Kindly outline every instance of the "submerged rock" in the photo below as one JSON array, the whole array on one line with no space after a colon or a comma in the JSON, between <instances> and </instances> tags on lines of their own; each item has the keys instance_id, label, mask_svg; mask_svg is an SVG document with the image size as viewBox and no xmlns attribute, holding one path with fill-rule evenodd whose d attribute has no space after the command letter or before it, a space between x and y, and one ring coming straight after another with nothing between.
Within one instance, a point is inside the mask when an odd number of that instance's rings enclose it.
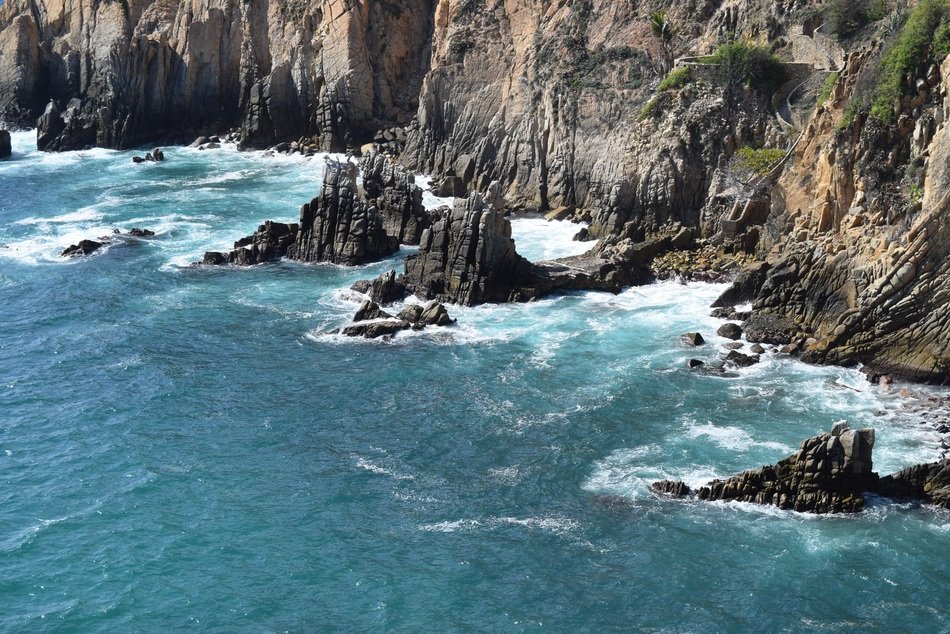
<instances>
[{"instance_id":1,"label":"submerged rock","mask_svg":"<svg viewBox=\"0 0 950 634\"><path fill-rule=\"evenodd\" d=\"M715 480L695 491L696 498L709 501L729 500L776 506L783 509L814 513L836 513L860 511L864 505L863 495L874 483L877 477L872 470L872 451L874 443L873 429L852 430L844 423L837 423L832 431L803 441L799 451L773 465L747 471L726 480ZM692 494L684 483L663 481L652 484L653 490L683 496Z\"/></svg>"}]
</instances>

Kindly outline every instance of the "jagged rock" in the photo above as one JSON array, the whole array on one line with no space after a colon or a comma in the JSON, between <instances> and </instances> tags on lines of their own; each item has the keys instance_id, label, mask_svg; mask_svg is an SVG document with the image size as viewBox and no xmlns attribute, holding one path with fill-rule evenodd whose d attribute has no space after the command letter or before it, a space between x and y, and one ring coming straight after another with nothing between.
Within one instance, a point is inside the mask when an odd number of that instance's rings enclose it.
<instances>
[{"instance_id":1,"label":"jagged rock","mask_svg":"<svg viewBox=\"0 0 950 634\"><path fill-rule=\"evenodd\" d=\"M380 308L379 304L371 300L365 300L361 305L354 317L352 321L357 322L381 319L393 319L392 315L387 313Z\"/></svg>"},{"instance_id":2,"label":"jagged rock","mask_svg":"<svg viewBox=\"0 0 950 634\"><path fill-rule=\"evenodd\" d=\"M738 340L742 336L743 332L742 328L737 324L729 322L724 324L718 328L717 335L723 337L734 340Z\"/></svg>"},{"instance_id":3,"label":"jagged rock","mask_svg":"<svg viewBox=\"0 0 950 634\"><path fill-rule=\"evenodd\" d=\"M331 262L341 264L354 265L377 260L396 252L400 246L398 236L387 235L381 215L377 207L359 199L357 189L357 166L348 162L328 162L324 172L323 188L320 195L302 208L296 242L288 247L286 257L303 262Z\"/></svg>"},{"instance_id":4,"label":"jagged rock","mask_svg":"<svg viewBox=\"0 0 950 634\"><path fill-rule=\"evenodd\" d=\"M729 500L777 506L784 509L814 513L860 512L864 505L864 492L872 487L877 477L872 470L872 451L874 443L874 431L870 429L851 430L845 425L836 425L834 433L822 434L802 442L799 451L774 465L744 472L727 480L715 480L697 490L695 496L706 501ZM655 490L666 492L689 490L675 482L657 482Z\"/></svg>"},{"instance_id":5,"label":"jagged rock","mask_svg":"<svg viewBox=\"0 0 950 634\"><path fill-rule=\"evenodd\" d=\"M590 233L589 229L587 227L583 227L573 236L572 240L579 242L591 241L593 238Z\"/></svg>"},{"instance_id":6,"label":"jagged rock","mask_svg":"<svg viewBox=\"0 0 950 634\"><path fill-rule=\"evenodd\" d=\"M758 343L765 343L777 345L785 345L791 342L801 330L793 320L778 315L759 313L753 313L742 325L742 329L748 341Z\"/></svg>"},{"instance_id":7,"label":"jagged rock","mask_svg":"<svg viewBox=\"0 0 950 634\"><path fill-rule=\"evenodd\" d=\"M134 237L153 237L155 234L155 232L148 229L133 228L129 231L127 235Z\"/></svg>"},{"instance_id":8,"label":"jagged rock","mask_svg":"<svg viewBox=\"0 0 950 634\"><path fill-rule=\"evenodd\" d=\"M392 319L382 321L362 323L356 323L341 329L340 334L352 337L363 337L369 339L384 337L390 337L411 327L406 321Z\"/></svg>"},{"instance_id":9,"label":"jagged rock","mask_svg":"<svg viewBox=\"0 0 950 634\"><path fill-rule=\"evenodd\" d=\"M873 485L872 490L880 495L899 500L916 500L950 509L950 459L938 462L913 466L893 474L881 478L877 483Z\"/></svg>"},{"instance_id":10,"label":"jagged rock","mask_svg":"<svg viewBox=\"0 0 950 634\"><path fill-rule=\"evenodd\" d=\"M732 306L752 301L756 297L764 282L771 266L766 262L760 262L741 270L730 287L719 296L712 305L715 308Z\"/></svg>"},{"instance_id":11,"label":"jagged rock","mask_svg":"<svg viewBox=\"0 0 950 634\"><path fill-rule=\"evenodd\" d=\"M520 299L521 292L531 285L531 264L517 253L511 235L510 223L498 212L486 208L480 195L474 192L468 199L457 200L453 209L423 233L419 253L406 258L404 281L406 288L424 298L468 305L490 302L502 302Z\"/></svg>"},{"instance_id":12,"label":"jagged rock","mask_svg":"<svg viewBox=\"0 0 950 634\"><path fill-rule=\"evenodd\" d=\"M697 359L691 359L687 361L687 368L693 369L702 367L706 365L704 361Z\"/></svg>"},{"instance_id":13,"label":"jagged rock","mask_svg":"<svg viewBox=\"0 0 950 634\"><path fill-rule=\"evenodd\" d=\"M426 306L419 318L419 323L426 325L446 326L455 322L450 316L446 308L442 303L434 302Z\"/></svg>"},{"instance_id":14,"label":"jagged rock","mask_svg":"<svg viewBox=\"0 0 950 634\"><path fill-rule=\"evenodd\" d=\"M705 340L701 334L697 332L691 332L681 335L680 340L685 344L693 346L699 346L705 344Z\"/></svg>"},{"instance_id":15,"label":"jagged rock","mask_svg":"<svg viewBox=\"0 0 950 634\"><path fill-rule=\"evenodd\" d=\"M324 180L320 195L302 207L299 224L286 224L269 221L259 227L256 233L234 243L236 249L227 254L212 252L206 254L202 264L225 264L252 265L284 258L305 262L331 262L339 264L355 265L377 260L396 252L398 248L398 238L385 233L381 216L377 208L359 199L356 185L357 167L351 163L328 162L324 171Z\"/></svg>"},{"instance_id":16,"label":"jagged rock","mask_svg":"<svg viewBox=\"0 0 950 634\"><path fill-rule=\"evenodd\" d=\"M105 242L101 242L92 240L85 239L74 245L72 245L63 250L61 254L62 257L79 257L89 255L105 246Z\"/></svg>"},{"instance_id":17,"label":"jagged rock","mask_svg":"<svg viewBox=\"0 0 950 634\"><path fill-rule=\"evenodd\" d=\"M691 495L692 491L685 483L678 481L663 480L651 484L651 488L654 492L678 498L687 497Z\"/></svg>"},{"instance_id":18,"label":"jagged rock","mask_svg":"<svg viewBox=\"0 0 950 634\"><path fill-rule=\"evenodd\" d=\"M10 133L6 130L0 128L0 159L8 158L12 154Z\"/></svg>"},{"instance_id":19,"label":"jagged rock","mask_svg":"<svg viewBox=\"0 0 950 634\"><path fill-rule=\"evenodd\" d=\"M362 280L354 284L351 288L360 292L364 293L372 300L380 304L389 304L400 300L406 295L406 289L403 283L397 279L395 269L380 275L372 281Z\"/></svg>"},{"instance_id":20,"label":"jagged rock","mask_svg":"<svg viewBox=\"0 0 950 634\"><path fill-rule=\"evenodd\" d=\"M46 151L56 151L76 149L84 149L95 145L97 139L95 126L87 115L81 110L82 103L79 99L75 98L70 100L66 106L65 110L61 111L54 101L50 101L45 110L36 122L37 132L37 148Z\"/></svg>"},{"instance_id":21,"label":"jagged rock","mask_svg":"<svg viewBox=\"0 0 950 634\"><path fill-rule=\"evenodd\" d=\"M747 355L737 351L738 350L732 350L725 356L725 362L734 366L743 368L745 367L749 367L756 364L761 360L757 355Z\"/></svg>"},{"instance_id":22,"label":"jagged rock","mask_svg":"<svg viewBox=\"0 0 950 634\"><path fill-rule=\"evenodd\" d=\"M367 200L376 206L383 218L383 227L387 235L396 237L401 244L418 245L423 231L431 225L433 219L423 206L422 199L422 190L416 185L414 175L404 168L391 162L388 158L378 153L372 152L364 157L360 164L363 176L363 186Z\"/></svg>"},{"instance_id":23,"label":"jagged rock","mask_svg":"<svg viewBox=\"0 0 950 634\"><path fill-rule=\"evenodd\" d=\"M250 266L275 261L285 256L288 250L294 243L297 237L299 226L295 224L287 224L268 221L260 225L255 233L239 240L234 243L234 250L226 254L215 252L209 252L205 253L202 263L206 265L219 265L230 264L242 266Z\"/></svg>"}]
</instances>

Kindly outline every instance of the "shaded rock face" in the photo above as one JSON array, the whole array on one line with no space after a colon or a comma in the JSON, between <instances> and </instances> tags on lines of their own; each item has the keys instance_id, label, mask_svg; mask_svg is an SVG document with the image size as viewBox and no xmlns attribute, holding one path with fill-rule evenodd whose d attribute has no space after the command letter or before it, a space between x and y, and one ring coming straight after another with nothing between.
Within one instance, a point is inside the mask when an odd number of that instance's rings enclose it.
<instances>
[{"instance_id":1,"label":"shaded rock face","mask_svg":"<svg viewBox=\"0 0 950 634\"><path fill-rule=\"evenodd\" d=\"M10 157L12 153L10 132L0 129L0 159Z\"/></svg>"},{"instance_id":2,"label":"shaded rock face","mask_svg":"<svg viewBox=\"0 0 950 634\"><path fill-rule=\"evenodd\" d=\"M58 104L40 123L40 149L77 149L91 144L125 148L153 140L240 126L244 143L258 146L305 135L315 136L324 148L338 150L372 135L375 130L406 122L417 107L420 83L427 67L434 3L430 0L340 1L204 0L182 3L148 0L102 2L7 0L0 9L0 119L32 127L51 98ZM66 103L77 100L67 116Z\"/></svg>"},{"instance_id":3,"label":"shaded rock face","mask_svg":"<svg viewBox=\"0 0 950 634\"><path fill-rule=\"evenodd\" d=\"M407 288L421 297L468 305L490 302L516 301L522 299L521 290L531 285L531 264L516 252L509 221L500 213L486 208L480 195L474 194L467 199L457 200L454 208L423 233L419 253L406 259L403 281Z\"/></svg>"},{"instance_id":4,"label":"shaded rock face","mask_svg":"<svg viewBox=\"0 0 950 634\"><path fill-rule=\"evenodd\" d=\"M382 216L385 233L397 237L400 243L410 245L418 245L423 231L431 225L433 219L423 206L421 188L415 184L415 178L412 173L378 153L370 153L363 158L360 165L363 177L363 187L366 199L374 204Z\"/></svg>"},{"instance_id":5,"label":"shaded rock face","mask_svg":"<svg viewBox=\"0 0 950 634\"><path fill-rule=\"evenodd\" d=\"M837 423L832 431L803 441L798 452L773 465L745 472L725 480L715 480L695 491L696 498L707 501L730 500L777 506L784 509L814 513L836 513L860 511L864 505L863 493L872 487L877 478L872 469L873 429L851 430L846 423ZM657 482L652 487L654 491L679 496L690 495L690 489L679 482Z\"/></svg>"},{"instance_id":6,"label":"shaded rock face","mask_svg":"<svg viewBox=\"0 0 950 634\"><path fill-rule=\"evenodd\" d=\"M387 235L382 216L377 208L359 198L356 184L357 167L350 163L331 163L325 168L323 188L320 195L301 209L299 233L294 244L289 247L286 256L291 259L306 262L329 262L351 265L377 260L396 252L399 247L398 236Z\"/></svg>"},{"instance_id":7,"label":"shaded rock face","mask_svg":"<svg viewBox=\"0 0 950 634\"><path fill-rule=\"evenodd\" d=\"M940 462L913 466L896 473L881 478L873 487L873 491L883 496L899 500L916 500L950 509L950 461L945 460Z\"/></svg>"},{"instance_id":8,"label":"shaded rock face","mask_svg":"<svg viewBox=\"0 0 950 634\"><path fill-rule=\"evenodd\" d=\"M398 237L387 235L382 218L377 208L359 199L356 185L357 167L350 163L329 162L324 171L324 182L320 195L302 207L299 224L286 224L267 221L252 235L235 242L235 249L229 253L209 252L204 255L203 264L212 265L230 264L251 265L274 261L284 257L303 262L329 262L348 265L355 265L377 260L397 252L399 244Z\"/></svg>"}]
</instances>

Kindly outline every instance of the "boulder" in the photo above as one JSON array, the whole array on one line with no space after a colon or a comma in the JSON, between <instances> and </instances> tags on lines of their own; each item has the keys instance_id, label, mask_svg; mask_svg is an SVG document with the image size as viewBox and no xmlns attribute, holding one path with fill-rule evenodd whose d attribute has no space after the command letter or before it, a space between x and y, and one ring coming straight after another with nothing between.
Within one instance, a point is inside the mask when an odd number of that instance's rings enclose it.
<instances>
[{"instance_id":1,"label":"boulder","mask_svg":"<svg viewBox=\"0 0 950 634\"><path fill-rule=\"evenodd\" d=\"M188 146L191 148L198 148L203 145L209 142L208 137L204 136L199 136Z\"/></svg>"},{"instance_id":2,"label":"boulder","mask_svg":"<svg viewBox=\"0 0 950 634\"><path fill-rule=\"evenodd\" d=\"M697 359L689 359L687 362L687 368L694 369L702 367L706 365L704 361Z\"/></svg>"},{"instance_id":3,"label":"boulder","mask_svg":"<svg viewBox=\"0 0 950 634\"><path fill-rule=\"evenodd\" d=\"M147 229L134 228L129 231L127 235L134 237L151 237L155 235L154 231Z\"/></svg>"},{"instance_id":4,"label":"boulder","mask_svg":"<svg viewBox=\"0 0 950 634\"><path fill-rule=\"evenodd\" d=\"M737 324L729 322L731 323L726 323L719 327L717 331L717 335L723 337L734 340L740 339L743 333L742 328Z\"/></svg>"},{"instance_id":5,"label":"boulder","mask_svg":"<svg viewBox=\"0 0 950 634\"><path fill-rule=\"evenodd\" d=\"M397 280L395 270L391 270L366 283L365 290L359 291L365 293L372 300L380 304L389 304L401 300L406 295L406 290L402 282ZM361 282L357 282L352 288L358 290L357 286Z\"/></svg>"},{"instance_id":6,"label":"boulder","mask_svg":"<svg viewBox=\"0 0 950 634\"><path fill-rule=\"evenodd\" d=\"M740 271L730 287L719 296L712 305L714 308L732 306L739 304L750 302L755 298L764 283L770 268L769 264L765 262L760 262L745 268Z\"/></svg>"},{"instance_id":7,"label":"boulder","mask_svg":"<svg viewBox=\"0 0 950 634\"><path fill-rule=\"evenodd\" d=\"M726 364L730 364L739 367L749 367L758 363L760 360L759 356L755 355L747 355L737 351L738 350L732 350L726 355L725 360Z\"/></svg>"},{"instance_id":8,"label":"boulder","mask_svg":"<svg viewBox=\"0 0 950 634\"><path fill-rule=\"evenodd\" d=\"M12 152L11 143L11 138L10 133L6 130L0 129L0 160L11 156Z\"/></svg>"},{"instance_id":9,"label":"boulder","mask_svg":"<svg viewBox=\"0 0 950 634\"><path fill-rule=\"evenodd\" d=\"M361 305L354 317L352 321L357 322L381 319L393 319L392 315L387 313L381 309L379 305L371 300L365 300Z\"/></svg>"},{"instance_id":10,"label":"boulder","mask_svg":"<svg viewBox=\"0 0 950 634\"><path fill-rule=\"evenodd\" d=\"M680 336L680 341L686 345L695 346L699 346L705 344L705 340L701 334L697 332L689 332Z\"/></svg>"},{"instance_id":11,"label":"boulder","mask_svg":"<svg viewBox=\"0 0 950 634\"><path fill-rule=\"evenodd\" d=\"M776 506L784 509L814 513L836 513L860 511L864 505L864 493L872 487L877 477L872 470L872 451L874 443L874 431L870 429L852 430L845 425L836 425L834 433L821 434L802 442L799 451L773 465L747 471L728 479L712 481L695 492L697 499L709 501L737 501ZM685 484L674 482L656 482L653 490L665 493L690 495Z\"/></svg>"},{"instance_id":12,"label":"boulder","mask_svg":"<svg viewBox=\"0 0 950 634\"><path fill-rule=\"evenodd\" d=\"M71 245L62 251L61 256L64 257L79 257L89 255L95 252L104 246L106 242L84 239L77 244Z\"/></svg>"}]
</instances>

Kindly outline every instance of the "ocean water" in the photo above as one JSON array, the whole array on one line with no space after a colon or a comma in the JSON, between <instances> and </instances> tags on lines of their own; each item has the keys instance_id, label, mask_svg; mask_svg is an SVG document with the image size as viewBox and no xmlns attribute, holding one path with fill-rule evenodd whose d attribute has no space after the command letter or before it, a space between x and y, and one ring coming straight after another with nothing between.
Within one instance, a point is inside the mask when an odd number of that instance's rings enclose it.
<instances>
[{"instance_id":1,"label":"ocean water","mask_svg":"<svg viewBox=\"0 0 950 634\"><path fill-rule=\"evenodd\" d=\"M101 150L50 155L34 152L30 133L13 134L15 157L0 167L0 632L212 631L575 632L944 632L950 630L950 512L874 499L860 516L816 517L741 504L674 501L651 495L649 482L671 476L695 484L783 458L805 438L841 419L876 428L875 468L885 473L939 456L940 439L906 410L916 397L880 391L851 369L813 367L775 356L734 376L716 377L686 371L687 358L715 359L721 345L707 307L723 286L665 283L613 295L579 292L529 304L449 309L459 323L382 342L343 339L329 332L347 322L360 302L350 283L401 266L401 257L359 268L281 263L244 269L190 267L208 249L223 249L266 219L291 220L319 188L321 157L308 159L169 147L164 164L132 165L132 153ZM573 226L524 219L513 222L518 249L535 260L578 252ZM134 227L157 231L151 240L123 239L87 259L64 260L57 254L72 242ZM698 328L712 343L692 351L680 346L678 334Z\"/></svg>"}]
</instances>

